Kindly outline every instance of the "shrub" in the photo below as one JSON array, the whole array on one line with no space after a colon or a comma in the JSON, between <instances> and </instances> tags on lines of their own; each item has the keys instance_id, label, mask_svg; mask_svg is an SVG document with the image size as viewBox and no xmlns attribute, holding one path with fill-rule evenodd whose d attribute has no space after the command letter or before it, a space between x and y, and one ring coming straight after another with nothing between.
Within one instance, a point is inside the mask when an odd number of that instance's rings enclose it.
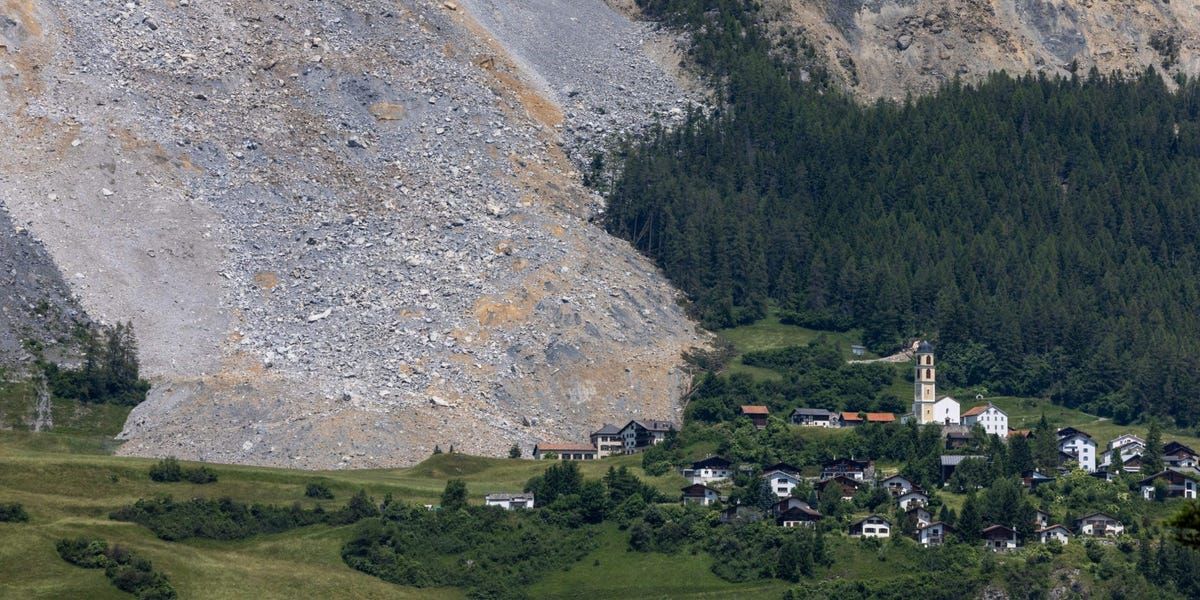
<instances>
[{"instance_id":1,"label":"shrub","mask_svg":"<svg viewBox=\"0 0 1200 600\"><path fill-rule=\"evenodd\" d=\"M151 480L164 483L186 481L196 484L206 484L218 481L218 477L215 471L206 466L195 468L183 468L175 457L169 457L159 461L150 469L149 474Z\"/></svg>"},{"instance_id":2,"label":"shrub","mask_svg":"<svg viewBox=\"0 0 1200 600\"><path fill-rule=\"evenodd\" d=\"M183 476L183 469L175 457L169 457L159 461L150 469L149 474L151 480L158 482L177 482L182 480Z\"/></svg>"},{"instance_id":3,"label":"shrub","mask_svg":"<svg viewBox=\"0 0 1200 600\"><path fill-rule=\"evenodd\" d=\"M117 545L109 546L105 540L78 538L73 540L63 539L56 542L56 548L61 558L70 563L84 568L105 569L106 576L115 587L133 595L140 600L173 600L178 596L165 575L154 570L151 562Z\"/></svg>"},{"instance_id":4,"label":"shrub","mask_svg":"<svg viewBox=\"0 0 1200 600\"><path fill-rule=\"evenodd\" d=\"M326 484L319 482L312 482L307 484L305 494L307 497L321 499L334 499L334 494Z\"/></svg>"},{"instance_id":5,"label":"shrub","mask_svg":"<svg viewBox=\"0 0 1200 600\"><path fill-rule=\"evenodd\" d=\"M216 472L209 468L204 466L194 469L184 469L184 476L187 481L196 484L205 484L217 482L218 478Z\"/></svg>"},{"instance_id":6,"label":"shrub","mask_svg":"<svg viewBox=\"0 0 1200 600\"><path fill-rule=\"evenodd\" d=\"M9 503L5 504L0 504L0 522L27 522L29 519L28 515L21 504L17 503Z\"/></svg>"}]
</instances>

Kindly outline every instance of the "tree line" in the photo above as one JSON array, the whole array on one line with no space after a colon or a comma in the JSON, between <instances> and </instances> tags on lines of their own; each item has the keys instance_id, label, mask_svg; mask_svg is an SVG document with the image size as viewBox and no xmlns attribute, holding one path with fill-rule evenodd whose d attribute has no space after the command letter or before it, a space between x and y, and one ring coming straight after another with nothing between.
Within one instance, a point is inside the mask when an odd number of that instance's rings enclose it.
<instances>
[{"instance_id":1,"label":"tree line","mask_svg":"<svg viewBox=\"0 0 1200 600\"><path fill-rule=\"evenodd\" d=\"M1125 422L1154 414L1186 426L1200 422L1200 317L1193 309L1200 297L1200 87L1181 76L1174 91L1153 71L1130 75L1089 74L1064 78L994 74L974 86L951 80L934 96L863 105L818 78L803 78L779 36L761 33L755 3L738 0L638 0L646 14L691 33L693 56L725 99L712 111L691 110L683 123L619 145L589 178L609 197L606 227L654 259L691 299L694 313L710 328L754 322L776 305L790 322L829 328L862 327L867 347L883 353L918 335L937 340L943 375L953 386L984 386L994 393L1045 397Z\"/></svg>"}]
</instances>

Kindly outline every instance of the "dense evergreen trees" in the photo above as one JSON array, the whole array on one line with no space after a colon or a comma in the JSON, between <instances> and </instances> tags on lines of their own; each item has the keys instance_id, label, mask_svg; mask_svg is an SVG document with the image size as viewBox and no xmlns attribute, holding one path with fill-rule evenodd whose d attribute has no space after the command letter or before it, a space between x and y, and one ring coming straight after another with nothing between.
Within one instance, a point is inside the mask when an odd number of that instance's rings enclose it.
<instances>
[{"instance_id":1,"label":"dense evergreen trees","mask_svg":"<svg viewBox=\"0 0 1200 600\"><path fill-rule=\"evenodd\" d=\"M607 227L658 261L670 278L691 296L696 313L712 328L754 321L774 302L795 322L824 326L862 326L867 344L877 351L892 350L911 335L936 337L945 377L956 386L986 386L994 393L1053 396L1059 402L1128 421L1143 415L1170 417L1183 426L1200 422L1200 319L1192 308L1200 297L1200 84L1182 80L1174 92L1153 72L1131 77L1086 76L1060 80L997 74L974 86L951 82L933 97L864 106L825 86L802 80L777 38L759 34L751 4L737 0L639 0L646 13L692 31L694 55L724 93L726 103L709 114L693 111L680 126L654 131L641 143L623 146L593 179L610 197Z\"/></svg>"},{"instance_id":2,"label":"dense evergreen trees","mask_svg":"<svg viewBox=\"0 0 1200 600\"><path fill-rule=\"evenodd\" d=\"M37 361L55 397L75 399L89 403L108 403L134 406L145 400L151 384L140 377L137 346L131 323L119 324L115 326L81 330L78 335L83 354L82 363L78 368L64 368L43 358L39 348Z\"/></svg>"}]
</instances>

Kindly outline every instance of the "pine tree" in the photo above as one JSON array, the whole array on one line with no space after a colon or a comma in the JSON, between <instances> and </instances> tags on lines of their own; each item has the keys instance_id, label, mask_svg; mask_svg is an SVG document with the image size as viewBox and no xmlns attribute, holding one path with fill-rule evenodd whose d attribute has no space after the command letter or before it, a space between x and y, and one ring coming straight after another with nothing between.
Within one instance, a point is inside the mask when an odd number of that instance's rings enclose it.
<instances>
[{"instance_id":1,"label":"pine tree","mask_svg":"<svg viewBox=\"0 0 1200 600\"><path fill-rule=\"evenodd\" d=\"M958 518L956 527L959 536L964 542L973 543L979 540L983 527L983 519L978 506L978 501L974 491L969 491Z\"/></svg>"},{"instance_id":2,"label":"pine tree","mask_svg":"<svg viewBox=\"0 0 1200 600\"><path fill-rule=\"evenodd\" d=\"M1143 472L1149 476L1163 471L1163 448L1161 428L1156 418L1150 421L1146 442L1145 449L1142 456L1142 464Z\"/></svg>"}]
</instances>

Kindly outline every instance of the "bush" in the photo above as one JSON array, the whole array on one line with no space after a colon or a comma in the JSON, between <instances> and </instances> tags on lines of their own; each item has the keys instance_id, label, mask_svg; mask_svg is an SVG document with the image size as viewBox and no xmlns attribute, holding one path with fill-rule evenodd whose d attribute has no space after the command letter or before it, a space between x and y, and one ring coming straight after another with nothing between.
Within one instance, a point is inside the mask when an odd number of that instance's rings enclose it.
<instances>
[{"instance_id":1,"label":"bush","mask_svg":"<svg viewBox=\"0 0 1200 600\"><path fill-rule=\"evenodd\" d=\"M468 598L525 598L521 590L547 573L567 567L587 555L596 544L588 530L569 528L544 519L541 511L526 510L506 511L480 506L467 506L457 510L430 511L394 502L387 505L382 517L362 520L353 538L342 548L343 561L350 567L393 583L418 587L453 586L466 588Z\"/></svg>"},{"instance_id":2,"label":"bush","mask_svg":"<svg viewBox=\"0 0 1200 600\"><path fill-rule=\"evenodd\" d=\"M308 498L325 499L334 499L334 494L326 484L319 482L314 482L307 484L305 494Z\"/></svg>"},{"instance_id":3,"label":"bush","mask_svg":"<svg viewBox=\"0 0 1200 600\"><path fill-rule=\"evenodd\" d=\"M133 595L140 600L173 600L178 596L165 575L154 570L151 562L117 545L109 546L106 540L79 538L73 540L63 539L56 542L56 548L61 558L70 563L80 567L96 569L103 568L107 577L115 587Z\"/></svg>"},{"instance_id":4,"label":"bush","mask_svg":"<svg viewBox=\"0 0 1200 600\"><path fill-rule=\"evenodd\" d=\"M8 503L6 504L0 504L0 522L28 522L29 518L22 505L18 503Z\"/></svg>"},{"instance_id":5,"label":"bush","mask_svg":"<svg viewBox=\"0 0 1200 600\"><path fill-rule=\"evenodd\" d=\"M159 461L150 469L149 474L151 480L164 483L186 481L196 484L206 484L218 481L218 477L215 471L206 466L202 466L194 469L182 467L175 457L169 457Z\"/></svg>"},{"instance_id":6,"label":"bush","mask_svg":"<svg viewBox=\"0 0 1200 600\"><path fill-rule=\"evenodd\" d=\"M178 482L182 480L183 476L183 471L181 466L175 457L169 457L159 461L150 469L149 474L151 480L158 482Z\"/></svg>"},{"instance_id":7,"label":"bush","mask_svg":"<svg viewBox=\"0 0 1200 600\"><path fill-rule=\"evenodd\" d=\"M188 482L196 484L203 484L214 483L218 481L217 473L209 468L204 466L194 469L184 469L184 477Z\"/></svg>"}]
</instances>

